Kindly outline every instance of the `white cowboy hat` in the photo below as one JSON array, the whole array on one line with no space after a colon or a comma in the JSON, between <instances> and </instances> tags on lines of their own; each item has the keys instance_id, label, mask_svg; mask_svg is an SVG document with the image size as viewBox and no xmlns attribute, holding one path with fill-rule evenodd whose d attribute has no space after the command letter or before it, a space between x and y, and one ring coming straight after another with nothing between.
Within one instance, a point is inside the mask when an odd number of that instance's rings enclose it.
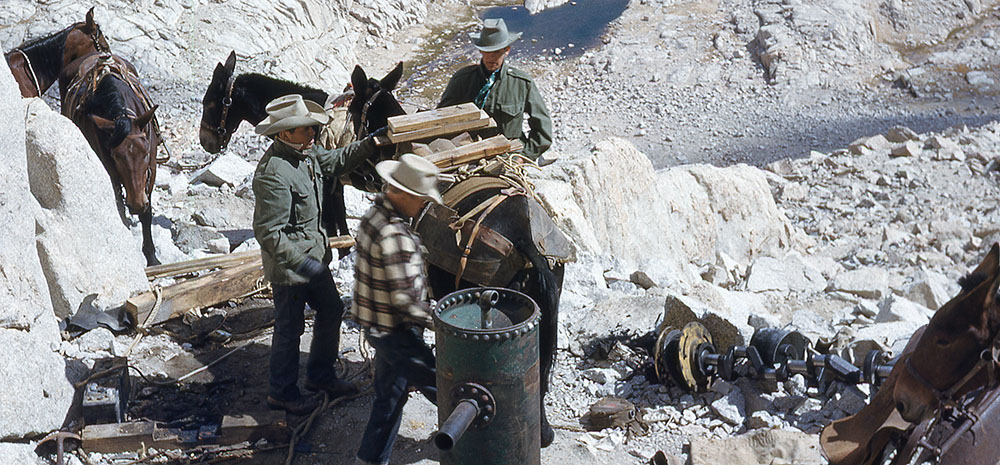
<instances>
[{"instance_id":1,"label":"white cowboy hat","mask_svg":"<svg viewBox=\"0 0 1000 465\"><path fill-rule=\"evenodd\" d=\"M439 204L443 202L437 187L439 169L435 164L424 158L407 152L401 156L399 160L387 160L377 163L376 170L381 178L394 187L409 194L435 201Z\"/></svg>"},{"instance_id":2,"label":"white cowboy hat","mask_svg":"<svg viewBox=\"0 0 1000 465\"><path fill-rule=\"evenodd\" d=\"M500 50L508 46L520 38L522 34L521 32L513 33L509 33L503 19L491 19L484 20L482 31L470 33L469 35L475 47L483 52L492 52Z\"/></svg>"},{"instance_id":3,"label":"white cowboy hat","mask_svg":"<svg viewBox=\"0 0 1000 465\"><path fill-rule=\"evenodd\" d=\"M266 107L267 117L255 127L255 132L261 135L270 136L283 131L305 126L325 125L331 119L319 104L305 99L299 94L290 94L272 100Z\"/></svg>"}]
</instances>

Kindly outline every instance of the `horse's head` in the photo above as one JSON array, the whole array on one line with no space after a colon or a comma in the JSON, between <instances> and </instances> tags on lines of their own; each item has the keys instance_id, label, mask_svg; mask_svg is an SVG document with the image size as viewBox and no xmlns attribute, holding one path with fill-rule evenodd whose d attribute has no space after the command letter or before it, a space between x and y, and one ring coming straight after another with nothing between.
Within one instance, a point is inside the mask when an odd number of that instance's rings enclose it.
<instances>
[{"instance_id":1,"label":"horse's head","mask_svg":"<svg viewBox=\"0 0 1000 465\"><path fill-rule=\"evenodd\" d=\"M404 110L392 93L402 76L402 61L396 67L380 80L369 78L366 73L360 66L356 66L352 74L352 86L354 90L354 96L348 108L349 115L354 125L355 138L360 139L374 131L387 126L389 117L405 114ZM383 146L372 160L349 174L351 184L356 188L372 192L378 192L382 186L381 180L374 172L374 164L384 159L392 158L395 153L395 145Z\"/></svg>"},{"instance_id":2,"label":"horse's head","mask_svg":"<svg viewBox=\"0 0 1000 465\"><path fill-rule=\"evenodd\" d=\"M159 141L155 131L149 127L157 106L137 117L123 115L113 120L106 119L96 115L88 115L97 128L105 133L106 137L102 137L102 144L113 162L115 170L125 190L125 202L132 214L140 214L150 206L149 194L155 181L155 164L156 152Z\"/></svg>"},{"instance_id":3,"label":"horse's head","mask_svg":"<svg viewBox=\"0 0 1000 465\"><path fill-rule=\"evenodd\" d=\"M1000 324L1000 307L997 293L1000 282L1000 246L994 244L984 260L975 270L960 281L962 289L959 294L941 307L931 319L897 380L893 393L897 408L904 419L916 423L929 418L942 402L956 399L982 384L974 382L986 373L978 369L980 362L989 350Z\"/></svg>"},{"instance_id":4,"label":"horse's head","mask_svg":"<svg viewBox=\"0 0 1000 465\"><path fill-rule=\"evenodd\" d=\"M352 85L354 89L355 95L348 109L354 123L355 135L359 139L373 131L386 126L389 117L405 114L403 108L392 94L402 75L402 62L399 62L396 67L380 80L369 78L360 65L356 66L352 74Z\"/></svg>"},{"instance_id":5,"label":"horse's head","mask_svg":"<svg viewBox=\"0 0 1000 465\"><path fill-rule=\"evenodd\" d=\"M110 52L110 46L100 28L94 19L94 8L92 7L86 14L85 21L76 23L69 27L65 42L63 56L63 66L67 65L76 59L96 51L103 52Z\"/></svg>"},{"instance_id":6,"label":"horse's head","mask_svg":"<svg viewBox=\"0 0 1000 465\"><path fill-rule=\"evenodd\" d=\"M233 133L238 127L241 121L239 118L230 118L228 114L233 103L232 96L232 90L235 79L234 71L236 62L236 55L233 50L228 57L225 63L218 63L214 70L212 79L203 98L203 112L199 136L202 147L210 153L217 153L225 149L229 142Z\"/></svg>"}]
</instances>

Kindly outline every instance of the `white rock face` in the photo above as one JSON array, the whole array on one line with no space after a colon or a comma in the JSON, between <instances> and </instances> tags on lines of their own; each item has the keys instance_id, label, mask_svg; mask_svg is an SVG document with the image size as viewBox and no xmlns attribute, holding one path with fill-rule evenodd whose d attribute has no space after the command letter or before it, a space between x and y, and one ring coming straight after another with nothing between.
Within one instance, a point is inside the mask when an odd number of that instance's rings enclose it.
<instances>
[{"instance_id":1,"label":"white rock face","mask_svg":"<svg viewBox=\"0 0 1000 465\"><path fill-rule=\"evenodd\" d=\"M50 431L60 427L71 404L74 390L65 376L65 363L56 351L60 338L47 287L35 246L35 217L39 208L31 194L26 174L24 106L11 74L5 70L0 72L0 114L8 116L0 120L0 140L4 141L4 149L0 151L0 185L5 186L0 191L0 232L0 350L9 356L0 357L0 439L18 438ZM0 454L22 456L21 452L7 449ZM4 463L34 463L17 461L4 461Z\"/></svg>"},{"instance_id":2,"label":"white rock face","mask_svg":"<svg viewBox=\"0 0 1000 465\"><path fill-rule=\"evenodd\" d=\"M723 168L704 165L688 165L656 172L648 158L624 139L612 138L597 144L592 156L560 164L563 172L552 175L563 182L539 182L536 190L543 202L554 211L557 222L583 252L614 257L624 270L643 270L657 283L675 280L680 270L692 263L714 263L721 252L733 258L744 268L756 257L780 255L790 242L787 219L778 211L762 171L745 165Z\"/></svg>"},{"instance_id":3,"label":"white rock face","mask_svg":"<svg viewBox=\"0 0 1000 465\"><path fill-rule=\"evenodd\" d=\"M216 63L233 50L242 58L236 72L260 72L329 89L341 89L349 79L349 72L358 61L355 45L362 30L383 37L420 20L426 15L427 8L424 2L378 2L359 0L235 0L223 2L204 0L164 0L153 2L134 2L130 0L99 0L85 4L68 0L57 0L41 4L33 0L6 0L0 12L0 40L4 50L15 47L26 39L57 31L76 21L82 21L87 10L95 5L95 18L117 54L133 59L142 76L148 79L207 82Z\"/></svg>"},{"instance_id":4,"label":"white rock face","mask_svg":"<svg viewBox=\"0 0 1000 465\"><path fill-rule=\"evenodd\" d=\"M33 443L29 444L12 443L0 442L0 463L8 464L27 465L46 465L48 462L37 455L34 450L37 445Z\"/></svg>"},{"instance_id":5,"label":"white rock face","mask_svg":"<svg viewBox=\"0 0 1000 465\"><path fill-rule=\"evenodd\" d=\"M107 172L75 125L69 120L49 108L43 101L35 99L28 104L26 145L28 165L28 177L32 193L42 208L37 218L37 252L48 282L54 311L58 317L65 318L74 314L85 297L93 292L99 295L94 305L100 309L114 308L135 293L149 290L144 271L145 260L138 245L120 218Z\"/></svg>"}]
</instances>

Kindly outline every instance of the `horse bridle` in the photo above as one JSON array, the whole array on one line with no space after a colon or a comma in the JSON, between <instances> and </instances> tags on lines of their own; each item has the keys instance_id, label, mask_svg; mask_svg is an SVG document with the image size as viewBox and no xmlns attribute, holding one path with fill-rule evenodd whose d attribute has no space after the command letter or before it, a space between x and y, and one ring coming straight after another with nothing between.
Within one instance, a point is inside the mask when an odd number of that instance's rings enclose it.
<instances>
[{"instance_id":1,"label":"horse bridle","mask_svg":"<svg viewBox=\"0 0 1000 465\"><path fill-rule=\"evenodd\" d=\"M363 105L361 115L361 119L360 123L361 133L358 135L358 139L362 138L368 135L367 122L367 114L371 106L374 102L381 94L384 90L380 88L376 92L369 97Z\"/></svg>"},{"instance_id":2,"label":"horse bridle","mask_svg":"<svg viewBox=\"0 0 1000 465\"><path fill-rule=\"evenodd\" d=\"M228 140L225 139L228 134L227 124L228 114L233 103L232 94L235 81L235 74L231 74L227 80L226 89L226 93L222 100L222 109L220 121L218 126L214 128L205 124L203 120L202 124L202 128L215 132L223 141L221 148L225 149L228 144Z\"/></svg>"}]
</instances>

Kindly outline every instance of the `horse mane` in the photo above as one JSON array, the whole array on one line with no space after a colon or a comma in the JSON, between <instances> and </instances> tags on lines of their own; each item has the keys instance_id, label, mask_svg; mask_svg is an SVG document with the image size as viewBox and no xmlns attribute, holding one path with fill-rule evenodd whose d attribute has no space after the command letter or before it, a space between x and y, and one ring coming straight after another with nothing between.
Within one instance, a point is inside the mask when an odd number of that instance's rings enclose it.
<instances>
[{"instance_id":1,"label":"horse mane","mask_svg":"<svg viewBox=\"0 0 1000 465\"><path fill-rule=\"evenodd\" d=\"M55 78L57 70L61 69L66 39L70 31L85 23L77 22L58 32L26 41L14 49L26 54L31 63L31 67L37 75L44 73L47 77ZM9 56L14 50L4 55Z\"/></svg>"},{"instance_id":2,"label":"horse mane","mask_svg":"<svg viewBox=\"0 0 1000 465\"><path fill-rule=\"evenodd\" d=\"M974 289L990 277L985 273L979 272L973 272L964 276L958 280L958 283L961 287L963 293L970 291Z\"/></svg>"},{"instance_id":3,"label":"horse mane","mask_svg":"<svg viewBox=\"0 0 1000 465\"><path fill-rule=\"evenodd\" d=\"M272 100L280 96L291 94L301 94L305 99L317 102L322 106L328 97L327 93L319 89L305 86L289 81L271 77L256 73L245 73L240 75L234 80L233 95L233 101L241 100L247 105L249 112L248 116L259 117L258 122L266 117L265 106Z\"/></svg>"},{"instance_id":4,"label":"horse mane","mask_svg":"<svg viewBox=\"0 0 1000 465\"><path fill-rule=\"evenodd\" d=\"M86 113L98 116L116 122L109 141L109 147L113 148L121 144L132 130L132 123L127 113L128 109L123 94L123 87L127 88L127 84L114 75L108 75L99 82L95 91L88 99L86 103Z\"/></svg>"}]
</instances>

